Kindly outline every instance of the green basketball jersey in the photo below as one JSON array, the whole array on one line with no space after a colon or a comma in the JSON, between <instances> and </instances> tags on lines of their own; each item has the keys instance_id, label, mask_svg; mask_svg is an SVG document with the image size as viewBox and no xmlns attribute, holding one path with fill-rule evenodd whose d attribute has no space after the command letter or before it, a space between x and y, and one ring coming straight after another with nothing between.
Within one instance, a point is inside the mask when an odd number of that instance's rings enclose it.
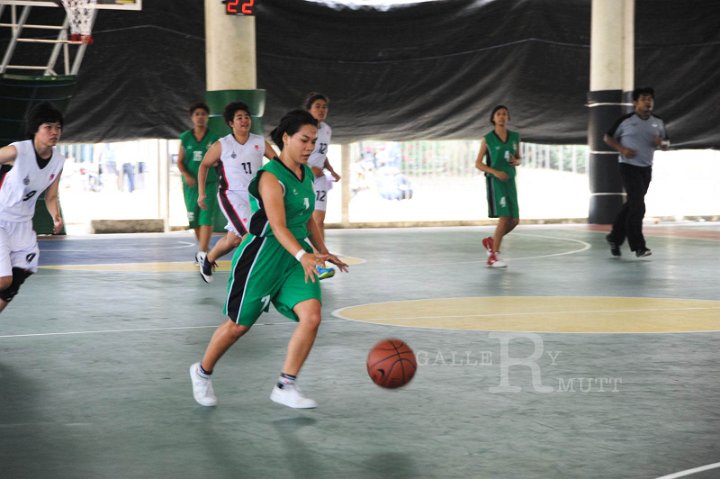
<instances>
[{"instance_id":1,"label":"green basketball jersey","mask_svg":"<svg viewBox=\"0 0 720 479\"><path fill-rule=\"evenodd\" d=\"M203 158L210 147L214 143L220 138L209 130L208 130L203 138L199 141L194 137L193 130L188 130L180 134L180 140L185 153L184 165L191 175L197 179L200 164ZM218 181L216 173L214 169L208 169L207 180L210 183Z\"/></svg>"},{"instance_id":2,"label":"green basketball jersey","mask_svg":"<svg viewBox=\"0 0 720 479\"><path fill-rule=\"evenodd\" d=\"M506 173L514 179L516 171L514 166L509 163L510 156L517 156L520 143L520 136L518 132L508 130L508 135L506 143L502 141L493 130L488 133L483 137L487 145L487 158L486 162L488 166Z\"/></svg>"},{"instance_id":3,"label":"green basketball jersey","mask_svg":"<svg viewBox=\"0 0 720 479\"><path fill-rule=\"evenodd\" d=\"M261 168L248 187L251 210L252 214L250 224L250 234L257 236L274 236L269 224L258 189L261 176L266 172L272 173L283 186L286 222L287 227L297 239L302 240L308 236L307 224L315 208L315 194L313 186L314 176L311 169L305 164L302 169L302 179L298 179L279 159L273 159Z\"/></svg>"}]
</instances>

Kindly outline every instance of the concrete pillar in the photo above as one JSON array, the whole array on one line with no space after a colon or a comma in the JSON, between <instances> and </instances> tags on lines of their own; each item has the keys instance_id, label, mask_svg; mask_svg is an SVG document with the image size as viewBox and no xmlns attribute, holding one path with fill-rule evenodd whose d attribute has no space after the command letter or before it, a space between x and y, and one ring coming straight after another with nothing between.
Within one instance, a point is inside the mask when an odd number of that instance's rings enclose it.
<instances>
[{"instance_id":1,"label":"concrete pillar","mask_svg":"<svg viewBox=\"0 0 720 479\"><path fill-rule=\"evenodd\" d=\"M222 118L222 112L225 105L232 101L242 101L250 107L253 121L252 133L263 134L262 117L264 113L265 91L256 89L257 84L256 63L255 16L226 15L224 3L214 0L205 0L206 73L206 81L207 87L206 100L210 108L209 128L220 136L231 132Z\"/></svg>"},{"instance_id":2,"label":"concrete pillar","mask_svg":"<svg viewBox=\"0 0 720 479\"><path fill-rule=\"evenodd\" d=\"M351 152L352 148L350 144L341 144L341 175L342 179L341 184L341 226L346 227L350 226L349 215L349 203L351 199Z\"/></svg>"},{"instance_id":3,"label":"concrete pillar","mask_svg":"<svg viewBox=\"0 0 720 479\"><path fill-rule=\"evenodd\" d=\"M596 224L611 224L624 201L624 194L617 167L617 153L604 143L603 136L616 119L632 107L628 99L634 84L634 22L635 0L592 0L590 86L588 94L589 119L588 128L588 144L589 148L588 169L591 196L590 200L588 222Z\"/></svg>"},{"instance_id":4,"label":"concrete pillar","mask_svg":"<svg viewBox=\"0 0 720 479\"><path fill-rule=\"evenodd\" d=\"M255 16L238 16L226 14L224 4L215 0L205 0L206 73L207 91L242 89L256 89L256 61Z\"/></svg>"}]
</instances>

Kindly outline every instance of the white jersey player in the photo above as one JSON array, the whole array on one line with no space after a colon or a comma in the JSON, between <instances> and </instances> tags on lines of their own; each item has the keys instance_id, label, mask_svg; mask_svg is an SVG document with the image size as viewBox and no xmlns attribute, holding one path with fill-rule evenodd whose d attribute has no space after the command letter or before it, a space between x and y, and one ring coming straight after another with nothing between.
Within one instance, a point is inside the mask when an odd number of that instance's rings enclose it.
<instances>
[{"instance_id":1,"label":"white jersey player","mask_svg":"<svg viewBox=\"0 0 720 479\"><path fill-rule=\"evenodd\" d=\"M58 233L62 230L63 222L60 212L58 198L59 182L65 158L54 149L62 133L63 119L62 114L49 103L41 103L31 111L28 120L28 134L32 139L13 143L0 149L0 312L4 309L17 293L26 278L37 271L39 251L36 234L33 228L33 218L38 197L47 190L45 197L46 205L54 224L54 233Z\"/></svg>"},{"instance_id":2,"label":"white jersey player","mask_svg":"<svg viewBox=\"0 0 720 479\"><path fill-rule=\"evenodd\" d=\"M250 133L243 145L231 134L219 139L221 154L215 166L218 177L218 197L221 208L228 220L227 230L233 232L239 237L245 236L249 229L250 208L248 198L248 186L258 170L263 166L263 159L265 152L265 141L262 136Z\"/></svg>"},{"instance_id":3,"label":"white jersey player","mask_svg":"<svg viewBox=\"0 0 720 479\"><path fill-rule=\"evenodd\" d=\"M275 150L260 136L250 132L252 123L249 107L241 102L232 102L225 107L223 114L224 119L233 132L222 138L210 147L200 165L198 173L198 205L205 210L206 191L205 186L208 169L215 168L218 176L218 202L228 221L226 228L229 232L200 260L200 272L206 282L211 282L215 261L240 244L242 237L249 231L250 209L247 187L263 164L263 157L272 158L276 155Z\"/></svg>"},{"instance_id":4,"label":"white jersey player","mask_svg":"<svg viewBox=\"0 0 720 479\"><path fill-rule=\"evenodd\" d=\"M327 196L334 182L341 179L340 175L336 173L328 159L327 154L332 134L332 129L325 121L327 116L329 99L325 95L318 93L310 93L305 102L305 108L318 122L318 136L314 151L308 161L315 177L314 183L315 195L315 210L313 215L324 241L324 223L327 207ZM318 268L320 280L333 276L336 271L332 268ZM330 173L331 177L325 176L325 169Z\"/></svg>"}]
</instances>

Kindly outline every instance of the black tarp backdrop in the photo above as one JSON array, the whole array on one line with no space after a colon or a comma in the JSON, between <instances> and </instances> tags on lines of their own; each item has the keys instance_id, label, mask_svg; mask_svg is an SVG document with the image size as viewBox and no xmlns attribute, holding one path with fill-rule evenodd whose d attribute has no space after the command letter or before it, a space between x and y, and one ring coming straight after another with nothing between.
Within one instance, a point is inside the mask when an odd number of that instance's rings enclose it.
<instances>
[{"instance_id":1,"label":"black tarp backdrop","mask_svg":"<svg viewBox=\"0 0 720 479\"><path fill-rule=\"evenodd\" d=\"M385 11L365 8L359 10L298 0L259 0L256 17L258 88L267 89L265 126L268 131L286 110L299 106L307 91L322 91L331 98L329 122L333 127L333 141L342 143L366 139L396 140L477 138L489 128L488 113L497 102L509 105L514 129L520 130L525 141L552 144L586 144L587 125L586 93L589 88L590 0L447 0L395 7ZM141 12L101 11L94 29L95 44L89 48L81 70L77 94L70 104L64 141L93 142L141 138L175 138L189 123L185 107L205 93L204 2L199 0L147 0ZM656 87L656 112L668 122L674 146L689 148L720 147L719 109L720 101L720 4L717 0L636 0L636 84Z\"/></svg>"}]
</instances>

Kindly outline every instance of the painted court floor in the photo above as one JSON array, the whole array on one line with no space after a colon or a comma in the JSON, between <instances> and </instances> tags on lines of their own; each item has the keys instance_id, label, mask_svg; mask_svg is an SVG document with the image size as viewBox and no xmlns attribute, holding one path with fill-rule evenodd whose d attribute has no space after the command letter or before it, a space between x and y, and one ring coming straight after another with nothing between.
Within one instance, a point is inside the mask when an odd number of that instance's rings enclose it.
<instances>
[{"instance_id":1,"label":"painted court floor","mask_svg":"<svg viewBox=\"0 0 720 479\"><path fill-rule=\"evenodd\" d=\"M505 240L506 270L488 270L480 240L492 232L492 227L329 230L327 244L351 263L350 273L323 281L323 326L299 380L305 394L319 402L316 410L297 411L272 403L268 397L280 370L293 323L272 310L222 358L213 375L219 406L205 409L193 402L188 366L199 360L212 332L220 322L230 262L222 261L212 284L204 284L192 262L194 248L191 233L67 237L41 240L41 270L28 280L0 318L0 478L344 478L720 478L720 223L676 223L645 226L653 256L636 260L624 246L622 259L612 258L604 239L606 228L583 225L521 226ZM415 350L419 370L409 386L385 391L371 383L364 368L367 352L380 338L401 338Z\"/></svg>"}]
</instances>

